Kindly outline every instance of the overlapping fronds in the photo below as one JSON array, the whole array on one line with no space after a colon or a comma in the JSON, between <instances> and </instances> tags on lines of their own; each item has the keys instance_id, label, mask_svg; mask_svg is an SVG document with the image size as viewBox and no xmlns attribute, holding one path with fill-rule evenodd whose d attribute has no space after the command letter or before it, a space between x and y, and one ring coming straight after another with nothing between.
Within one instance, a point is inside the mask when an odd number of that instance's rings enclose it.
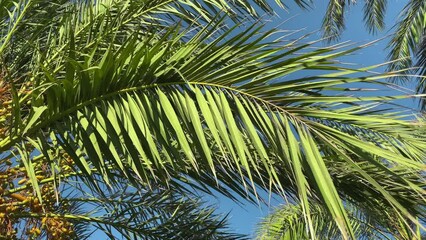
<instances>
[{"instance_id":1,"label":"overlapping fronds","mask_svg":"<svg viewBox=\"0 0 426 240\"><path fill-rule=\"evenodd\" d=\"M175 24L178 15L169 9L189 1L154 2L142 1L149 9L129 7L127 0L102 5L103 12L92 14L90 8L67 6L71 14L62 14L34 44L31 51L22 53L28 60L8 62L9 77L19 75L19 69L31 71L13 83L13 88L29 81L31 89L23 95L14 94L14 109L28 109L21 114L12 115L13 131L0 142L3 160L12 159L23 164L36 196L43 201L34 163L34 152L40 153L51 168L51 177L60 181L61 165L56 160L60 151L65 151L72 161L72 169L95 191L99 191L99 180L111 189L118 189L123 177L131 185L153 190L160 187L184 185L207 189L212 188L230 197L241 196L255 201L259 188L301 202L307 226L313 226L311 203L321 203L344 239L355 238L356 230L345 207L346 202L361 202L394 210L397 219L406 225L424 222L424 136L416 131L422 124L405 120L388 102L412 96L362 96L363 88L347 87L355 83L371 84L376 87L386 86L381 79L399 76L398 72L379 74L368 72L373 68L352 69L338 63L337 59L364 47L349 47L343 44L317 49L312 43L302 44L297 41L276 40L276 30L264 30L261 24L253 24L243 31L239 31L240 24L233 25L228 17L219 15L207 25ZM188 5L183 8L203 10L202 5ZM308 227L310 237L316 238L315 228ZM130 230L123 230L122 235L131 234ZM224 5L229 1L213 1ZM306 76L297 74L304 69Z\"/></svg>"},{"instance_id":2,"label":"overlapping fronds","mask_svg":"<svg viewBox=\"0 0 426 240\"><path fill-rule=\"evenodd\" d=\"M346 208L357 239L420 239L422 237L415 227L411 229L407 229L397 221L393 221L392 211L386 211L386 209L363 211L351 205L347 205ZM277 208L258 225L257 234L257 239L310 239L309 232L304 217L304 208L300 205L287 204ZM336 226L331 220L327 214L325 209L320 205L310 205L313 227L315 232L319 239L341 239L341 235Z\"/></svg>"},{"instance_id":3,"label":"overlapping fronds","mask_svg":"<svg viewBox=\"0 0 426 240\"><path fill-rule=\"evenodd\" d=\"M420 59L419 63L423 62L421 52L424 51L421 44L423 37L425 27L426 13L426 5L424 1L413 0L408 2L402 14L400 22L396 26L396 32L389 45L390 50L389 57L390 59L398 61L390 65L391 70L405 69L408 67L412 67L416 58ZM417 52L420 54L416 56ZM412 57L414 53L414 57Z\"/></svg>"},{"instance_id":4,"label":"overlapping fronds","mask_svg":"<svg viewBox=\"0 0 426 240\"><path fill-rule=\"evenodd\" d=\"M391 62L388 66L388 71L393 71L406 70L406 75L392 80L407 80L414 77L418 82L415 87L418 93L425 93L424 76L426 72L426 46L425 42L426 16L426 3L422 0L410 0L407 3L395 23L393 27L394 32L388 46L389 53L388 58ZM357 1L345 0L330 0L326 12L323 19L322 30L324 34L324 38L329 41L337 40L339 38L346 26L345 17L346 12L349 11L348 5L358 3ZM384 20L388 3L388 0L366 0L363 7L364 15L363 20L368 31L372 33L383 30L385 26ZM420 104L423 109L426 107L425 103L422 99ZM416 74L419 76L410 76L410 74Z\"/></svg>"},{"instance_id":5,"label":"overlapping fronds","mask_svg":"<svg viewBox=\"0 0 426 240\"><path fill-rule=\"evenodd\" d=\"M177 194L173 191L163 190L148 191L136 194L131 190L125 189L113 194L105 194L102 197L70 199L70 201L95 206L98 211L108 213L104 214L100 217L93 215L94 221L89 219L88 224L94 223L95 227L107 234L111 239L118 238L117 232L124 237L130 239L144 238L147 239L171 239L175 238L182 239L242 239L243 235L231 234L227 228L226 219L214 214L214 208L207 207L203 206L199 198L192 195L184 196ZM119 206L116 202L120 202Z\"/></svg>"},{"instance_id":6,"label":"overlapping fronds","mask_svg":"<svg viewBox=\"0 0 426 240\"><path fill-rule=\"evenodd\" d=\"M350 5L358 3L357 1L351 0L330 0L328 4L327 10L324 16L323 21L322 28L324 35L324 37L330 41L338 39L345 28L346 24L345 19L346 12L350 10ZM366 0L364 4L364 15L363 19L366 27L370 32L374 33L378 30L383 30L385 25L384 18L387 6L387 0Z\"/></svg>"},{"instance_id":7,"label":"overlapping fronds","mask_svg":"<svg viewBox=\"0 0 426 240\"><path fill-rule=\"evenodd\" d=\"M0 233L2 238L13 238L8 229L13 226L19 229L15 236L26 237L56 239L89 239L94 236L107 236L112 239L118 239L124 237L128 239L160 239L179 238L186 239L190 238L203 239L243 239L242 235L234 234L228 229L226 216L215 215L214 208L204 204L198 196L182 188L167 187L157 185L155 190L146 189L142 184L130 186L126 178L116 175L117 188L111 189L106 187L102 179L97 177L98 173L95 169L92 175L97 184L97 189L83 183L78 171L69 171L72 166L61 159L62 170L56 175L61 180L61 193L55 197L55 182L58 178L47 176L40 181L44 203L40 203L31 193L32 186L25 177L21 178L24 172L18 172L16 168L9 168L8 172L19 173L14 176L8 174L10 178L19 178L20 187L10 188L5 188L1 199L2 207L7 206L6 214L2 211ZM38 176L42 176L39 169L47 164L42 156L37 156L36 161ZM5 166L3 162L0 166L3 174ZM64 154L61 158L68 156Z\"/></svg>"},{"instance_id":8,"label":"overlapping fronds","mask_svg":"<svg viewBox=\"0 0 426 240\"><path fill-rule=\"evenodd\" d=\"M385 199L384 203L412 221L423 212L417 208L423 203L423 183L419 180L424 167L423 139L412 134L414 125L391 116L364 115L361 107L317 106L320 102L352 103L364 99L344 96L332 97L322 95L318 91L353 82L370 82L393 75L377 75L358 77L344 76L355 72L331 65L333 57L344 55L345 51L334 52L332 48L320 49L292 57L292 52L301 50L284 45L281 49L274 44L262 43L270 33L262 34L253 41L247 37L257 34L259 29L232 37L204 43L197 40L212 33L205 28L183 44L175 37L169 41L150 38L150 42L131 38L121 46L112 46L93 52L100 53L95 65L78 56L67 69L58 69L56 73L45 69L45 81L50 84L44 95L46 104L33 109L24 129L4 142L4 147L26 139L43 128L46 135L35 146L42 152L46 152L43 146L62 147L73 159L77 167L90 178L93 168L97 169L107 183L114 185L114 175L117 170L132 181L148 183L154 181L166 183L171 180L176 172L193 177L209 175L221 183L217 186L208 179L202 183L220 190L222 183L239 194L256 195L256 188L263 188L302 200L306 209L312 197L323 202L345 237L355 234L343 204L344 199L366 198L365 194L379 196ZM300 69L330 69L337 73L275 82L270 81ZM340 170L351 171L353 178L364 179L350 184L361 192L351 190L339 174ZM175 29L164 36L184 36ZM364 100L389 100L393 98L379 97ZM114 173L107 167L112 165ZM400 168L410 169L403 172Z\"/></svg>"}]
</instances>

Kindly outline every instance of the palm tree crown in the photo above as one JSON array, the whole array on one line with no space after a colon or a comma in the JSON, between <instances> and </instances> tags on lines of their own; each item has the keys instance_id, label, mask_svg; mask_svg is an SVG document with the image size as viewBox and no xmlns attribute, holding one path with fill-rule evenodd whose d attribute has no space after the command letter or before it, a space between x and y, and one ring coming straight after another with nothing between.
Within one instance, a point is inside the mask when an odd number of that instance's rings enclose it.
<instances>
[{"instance_id":1,"label":"palm tree crown","mask_svg":"<svg viewBox=\"0 0 426 240\"><path fill-rule=\"evenodd\" d=\"M303 219L299 237L314 238L322 237L316 218L317 212L322 211L333 227L333 235L346 239L355 238L360 234L357 223L353 218L354 212L382 219L393 218L405 231L414 232L425 222L424 195L425 144L421 121L407 121L391 101L412 96L366 97L356 96L363 88L348 88L346 84L359 83L383 86L382 79L401 76L399 71L380 74L369 72L377 66L355 69L339 64L338 58L362 48L340 44L316 49L315 44L281 38L276 30L266 30L258 19L261 11L272 12L273 6L265 1L225 1L157 0L49 1L39 0L13 1L1 1L1 34L0 59L2 68L1 81L1 170L5 181L0 192L2 208L0 234L7 237L28 236L58 239L87 237L93 229L102 231L110 237L165 239L175 236L185 239L232 239L240 237L226 229L226 222L198 201L198 193L210 194L213 189L234 200L262 201L259 189L278 195L293 205ZM372 223L397 237L402 236L401 231L388 230L395 225L378 220ZM308 76L301 77L292 73L305 70ZM244 29L243 21L254 21ZM86 211L90 205L97 211ZM303 7L307 1L298 1ZM15 226L24 226L17 232Z\"/></svg>"}]
</instances>

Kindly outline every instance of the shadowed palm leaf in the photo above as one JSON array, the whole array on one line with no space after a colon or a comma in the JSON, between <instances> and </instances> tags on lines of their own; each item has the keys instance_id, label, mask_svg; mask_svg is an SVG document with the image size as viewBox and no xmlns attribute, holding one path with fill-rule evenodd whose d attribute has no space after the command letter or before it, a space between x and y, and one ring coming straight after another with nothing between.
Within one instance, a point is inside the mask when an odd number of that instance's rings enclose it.
<instances>
[{"instance_id":1,"label":"shadowed palm leaf","mask_svg":"<svg viewBox=\"0 0 426 240\"><path fill-rule=\"evenodd\" d=\"M361 210L350 205L345 207L347 209L349 218L355 232L357 239L422 239L418 225L412 228L408 228L403 224L394 218L392 210L378 209L367 208ZM309 232L305 223L303 206L288 204L278 208L271 214L258 226L257 235L257 239L310 239ZM314 225L315 233L321 239L341 239L341 235L337 227L329 217L321 205L310 205L312 221Z\"/></svg>"},{"instance_id":2,"label":"shadowed palm leaf","mask_svg":"<svg viewBox=\"0 0 426 240\"><path fill-rule=\"evenodd\" d=\"M425 93L424 77L426 70L426 47L425 39L426 2L422 0L409 0L405 6L397 21L393 27L394 33L388 45L389 52L388 57L391 62L388 67L389 71L407 70L407 74L398 78L400 80L408 80L411 76L408 74L418 74L417 92L421 93ZM329 41L337 40L345 28L345 12L349 11L349 6L359 2L351 0L330 0L328 6L322 25L324 36ZM372 33L383 30L385 26L384 18L387 7L388 0L366 0L364 4L364 21L367 29ZM421 99L421 107L426 108L425 102Z\"/></svg>"},{"instance_id":3,"label":"shadowed palm leaf","mask_svg":"<svg viewBox=\"0 0 426 240\"><path fill-rule=\"evenodd\" d=\"M363 47L351 48L343 44L315 49L314 43L302 44L297 41L277 40L277 30L265 30L261 24L253 24L242 31L240 22L232 23L233 13L253 15L254 7L244 1L145 1L106 1L101 3L29 1L21 4L34 10L35 24L25 17L3 22L13 26L4 38L2 49L5 85L10 89L12 104L2 123L7 134L0 142L3 162L25 166L30 184L39 200L43 204L43 181L37 178L36 157L48 165L49 178L57 187L64 174L76 174L90 191L100 193L104 186L113 192L123 188L122 181L137 188L128 198L119 199L113 194L100 199L107 212L111 214L110 204L119 201L121 210L139 206L131 204L140 190L195 188L207 192L213 188L231 198L244 197L254 201L258 198L257 190L263 189L301 203L310 235L316 236L310 207L313 202L322 204L344 238L354 237L356 232L344 205L361 202L394 211L396 218L408 226L424 221L424 183L423 178L425 147L423 135L417 134L418 124L403 120L398 110L385 109L375 103L384 104L409 96L371 97L348 96L341 93L356 94L364 89L348 88L347 84L360 83L382 86L381 79L400 76L398 72L379 74L368 72L374 68L352 69L339 65L337 59ZM134 238L146 236L131 229L117 224L120 234ZM209 226L224 226L210 219L211 214L205 214ZM46 22L46 17L54 12L55 20ZM265 10L270 9L266 3L256 1ZM67 159L68 170L64 169L63 159ZM296 73L306 69L306 77ZM33 31L34 35L27 34L24 29ZM6 196L17 189L5 191Z\"/></svg>"}]
</instances>

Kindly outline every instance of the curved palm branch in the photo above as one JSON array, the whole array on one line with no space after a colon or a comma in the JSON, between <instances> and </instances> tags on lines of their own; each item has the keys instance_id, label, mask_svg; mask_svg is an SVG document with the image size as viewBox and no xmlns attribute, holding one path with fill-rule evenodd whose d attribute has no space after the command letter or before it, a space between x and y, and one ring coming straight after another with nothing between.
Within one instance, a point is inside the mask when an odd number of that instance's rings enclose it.
<instances>
[{"instance_id":1,"label":"curved palm branch","mask_svg":"<svg viewBox=\"0 0 426 240\"><path fill-rule=\"evenodd\" d=\"M425 27L426 5L423 1L412 0L406 6L402 14L400 23L396 27L396 32L389 45L390 51L389 58L393 60L400 60L388 66L392 69L402 69L413 66L412 53L417 54L415 58L418 58L420 63L424 62L421 54L423 50L421 44L423 37Z\"/></svg>"},{"instance_id":2,"label":"curved palm branch","mask_svg":"<svg viewBox=\"0 0 426 240\"><path fill-rule=\"evenodd\" d=\"M0 141L0 150L6 153L3 160L12 159L24 165L39 200L44 201L33 164L34 152L42 153L44 160L52 165L52 169L61 169L62 165L55 163L58 149L64 149L72 160L74 169L94 188L99 188L94 172L112 189L118 189L117 175L124 177L134 185L143 184L149 188L155 183L165 186L192 179L202 187L213 188L226 194L236 194L253 199L257 197L257 189L264 189L302 202L308 222L312 226L310 203L317 200L324 205L344 238L355 237L355 232L343 202L369 200L373 196L382 200L382 204L398 213L397 217L407 225L424 221L424 183L423 179L425 147L423 136L415 132L419 125L402 120L400 114L362 104L368 102L385 103L399 97L366 97L342 96L326 93L347 91L355 94L363 89L346 88L345 84L360 82L381 85L380 79L397 76L399 73L377 74L369 73L367 69L352 69L339 66L335 59L360 48L347 49L340 45L306 51L313 44L300 44L295 41L284 42L273 39L274 30L263 32L261 24L254 24L242 33L234 30L241 25L221 30L227 18L221 17L202 27L195 25L163 24L177 16L169 17L170 9L179 1L146 9L129 8L125 1L103 6L96 15L85 8L66 8L76 14L64 15L47 28L51 32L37 39L31 52L23 53L32 57L24 63L31 63L31 75L18 75L23 62L10 61L6 77L21 76L20 80L11 84L12 102L11 113L4 121L10 134ZM327 71L327 73L302 77L292 74L301 70ZM23 94L16 89L25 87L25 82L31 90ZM316 237L311 227L311 236Z\"/></svg>"},{"instance_id":3,"label":"curved palm branch","mask_svg":"<svg viewBox=\"0 0 426 240\"><path fill-rule=\"evenodd\" d=\"M68 170L73 165L66 162L71 160L64 154L61 160L62 169L66 165L68 169L57 174L61 180L61 193L55 196L54 190L56 177L49 176L48 172L41 174L44 165L48 165L42 156L37 156L36 160L38 176L46 176L40 182L43 201L42 205L31 193L32 187L25 176L11 176L20 178L20 187L5 188L6 192L2 196L2 208L7 207L6 213L2 213L0 233L3 238L12 238L14 233L8 230L8 226L19 226L17 234L22 238L29 237L36 239L87 239L100 231L112 239L124 237L128 239L167 239L171 238L194 239L242 239L243 235L231 234L227 228L226 217L221 217L214 214L214 208L207 206L201 202L198 196L182 188L156 186L155 190L148 189L142 185L129 185L128 180L117 175L116 179L117 187L113 190L105 186L97 172L93 172L92 179L96 179L97 189L84 183L84 179L78 177L79 173ZM12 172L16 168L8 168L6 172Z\"/></svg>"},{"instance_id":4,"label":"curved palm branch","mask_svg":"<svg viewBox=\"0 0 426 240\"><path fill-rule=\"evenodd\" d=\"M370 32L375 33L376 31L380 31L384 29L385 25L384 19L387 6L387 1L385 0L367 0L364 7L364 18L365 24L367 28Z\"/></svg>"},{"instance_id":5,"label":"curved palm branch","mask_svg":"<svg viewBox=\"0 0 426 240\"><path fill-rule=\"evenodd\" d=\"M397 221L392 221L392 210L388 211L375 209L361 210L351 205L348 205L344 207L347 209L349 218L356 235L356 239L421 239L420 231L414 229L407 229L404 225ZM304 208L300 205L288 204L278 208L271 214L264 219L259 225L257 231L257 239L310 239L308 227L304 218ZM341 235L335 223L330 219L322 205L310 205L313 226L316 235L323 239L341 239Z\"/></svg>"},{"instance_id":6,"label":"curved palm branch","mask_svg":"<svg viewBox=\"0 0 426 240\"><path fill-rule=\"evenodd\" d=\"M73 201L87 203L97 206L99 210L109 214L102 217L95 217L96 220L88 219L88 223L95 223L95 227L101 230L112 238L119 238L117 232L129 239L136 239L136 236L148 239L171 239L175 238L182 239L242 239L243 235L232 234L228 232L225 218L217 216L213 213L214 209L203 206L201 201L193 196L182 196L168 190L145 191L140 197L141 190L136 195L134 190L123 191L101 197L97 197L90 199L70 199ZM119 201L120 205L116 206Z\"/></svg>"},{"instance_id":7,"label":"curved palm branch","mask_svg":"<svg viewBox=\"0 0 426 240\"><path fill-rule=\"evenodd\" d=\"M345 27L344 22L344 13L346 9L346 0L331 0L328 5L327 9L327 13L323 20L323 24L322 26L324 33L325 37L330 41L334 39L337 39L342 31L343 31ZM348 3L350 3L350 0L348 0Z\"/></svg>"},{"instance_id":8,"label":"curved palm branch","mask_svg":"<svg viewBox=\"0 0 426 240\"><path fill-rule=\"evenodd\" d=\"M330 0L327 9L326 13L323 19L322 29L325 38L330 41L337 40L345 28L345 12L348 11L350 4L356 4L357 2L353 0ZM384 29L385 25L384 18L386 12L387 6L387 0L366 0L363 10L364 11L364 15L363 19L365 23L366 28L372 33L379 31Z\"/></svg>"},{"instance_id":9,"label":"curved palm branch","mask_svg":"<svg viewBox=\"0 0 426 240\"><path fill-rule=\"evenodd\" d=\"M410 78L409 73L415 73L419 74L418 82L416 89L418 93L425 93L424 76L426 72L426 43L425 33L426 5L425 1L419 0L409 0L403 10L398 21L394 26L395 31L388 45L389 52L388 57L391 62L388 66L388 71L394 71L407 70L407 74L396 79L407 80ZM329 41L337 40L345 28L345 12L350 4L355 4L357 1L345 0L330 0L328 5L327 12L324 17L322 27L324 33L324 37ZM387 6L387 0L366 0L364 7L364 21L367 29L373 34L385 28L384 18ZM426 107L424 100L420 99L420 104L423 109Z\"/></svg>"}]
</instances>

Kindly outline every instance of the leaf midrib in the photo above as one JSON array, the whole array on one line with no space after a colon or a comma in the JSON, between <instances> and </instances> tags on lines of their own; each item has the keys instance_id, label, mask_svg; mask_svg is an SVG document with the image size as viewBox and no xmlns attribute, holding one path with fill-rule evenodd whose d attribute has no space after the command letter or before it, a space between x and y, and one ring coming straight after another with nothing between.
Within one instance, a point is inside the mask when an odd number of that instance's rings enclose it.
<instances>
[{"instance_id":1,"label":"leaf midrib","mask_svg":"<svg viewBox=\"0 0 426 240\"><path fill-rule=\"evenodd\" d=\"M82 108L96 103L103 100L122 94L130 92L134 92L140 90L165 87L171 86L184 85L194 85L216 87L216 88L225 89L248 97L269 105L273 108L279 110L288 114L296 118L299 118L296 116L294 116L281 107L259 97L245 92L234 87L211 83L201 82L168 82L170 83L153 84L123 89L113 92L102 95L80 103L75 106L61 112L57 114L54 114L40 122L35 124L32 128L28 129L27 134L19 136L20 135L10 136L0 142L0 151L7 151L13 145L21 139L34 133L40 129L50 125L54 122L59 120L78 110Z\"/></svg>"}]
</instances>

